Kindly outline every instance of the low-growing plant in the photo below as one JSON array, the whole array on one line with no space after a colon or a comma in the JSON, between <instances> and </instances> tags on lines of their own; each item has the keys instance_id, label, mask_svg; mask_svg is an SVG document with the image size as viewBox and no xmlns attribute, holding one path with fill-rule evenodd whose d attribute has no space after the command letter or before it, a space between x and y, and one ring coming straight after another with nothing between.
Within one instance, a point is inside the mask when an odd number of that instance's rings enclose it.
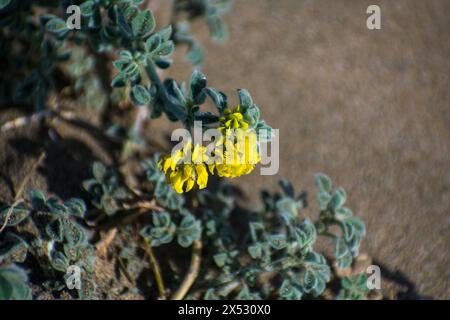
<instances>
[{"instance_id":1,"label":"low-growing plant","mask_svg":"<svg viewBox=\"0 0 450 320\"><path fill-rule=\"evenodd\" d=\"M82 200L74 198L61 203L55 198L47 198L40 190L32 190L29 201L5 206L0 209L0 224L5 227L5 232L0 235L0 260L2 264L23 263L31 264L34 269L34 274L44 275L43 280L44 286L49 290L61 291L67 288L65 278L69 266L74 265L80 267L82 279L82 287L78 292L78 298L89 298L94 294L95 286L91 279L95 261L93 246L89 243L86 229L76 220L82 220L87 210Z\"/></svg>"},{"instance_id":2,"label":"low-growing plant","mask_svg":"<svg viewBox=\"0 0 450 320\"><path fill-rule=\"evenodd\" d=\"M100 251L112 251L134 292L142 294L137 283L145 272L153 274L153 281L145 282L152 292L151 297L181 299L297 299L330 297L329 290L340 299L363 299L368 293L365 275L341 278L341 291L333 291L330 284L339 278L332 265L340 269L350 268L358 254L366 226L344 206L347 195L342 188L333 189L330 178L319 173L316 178L320 211L316 216L305 214L308 206L306 193L295 194L291 183L281 180L282 193L262 191L262 206L255 209L240 206L234 189L222 181L250 174L261 160L263 144L270 142L274 135L271 126L264 121L256 101L246 89L237 89L238 105L229 105L226 93L208 86L207 76L197 68L192 73L187 83L164 77L164 69L171 67L175 47L188 45L186 59L198 67L206 56L190 29L191 19L204 18L214 40L225 40L228 31L222 16L231 9L231 0L175 0L170 24L158 28L147 0L85 0L43 1L1 0L0 5L0 52L5 59L0 59L0 105L16 105L45 117L58 117L65 120L64 111L77 111L78 106L101 112L100 132L120 144L120 151L112 150L113 163L110 167L96 160L92 165L92 177L79 186L86 191L87 207L83 200L48 197L41 191L33 190L28 199L4 205L0 210L0 299L23 299L32 297L29 282L37 286L38 293L51 292L53 298L98 298L94 274ZM219 132L213 151L191 139L175 152L158 153L138 152L129 146L139 145L145 151L149 139L142 135L142 123L163 116L194 135L199 121L201 134L212 128ZM184 251L190 247L192 255L188 273L184 278L175 265L186 261L168 261L161 266L156 255L169 246ZM140 168L130 174L139 182L132 189L122 177L124 165L135 160L142 162ZM81 269L81 288L73 292L67 285L69 265ZM334 246L333 258L318 251L316 244L320 238L332 238ZM72 28L67 19L76 19L79 8L79 26ZM211 162L212 156L228 161ZM212 104L215 111L207 111L207 104ZM234 129L243 135L231 136ZM118 118L132 118L123 123Z\"/></svg>"}]
</instances>

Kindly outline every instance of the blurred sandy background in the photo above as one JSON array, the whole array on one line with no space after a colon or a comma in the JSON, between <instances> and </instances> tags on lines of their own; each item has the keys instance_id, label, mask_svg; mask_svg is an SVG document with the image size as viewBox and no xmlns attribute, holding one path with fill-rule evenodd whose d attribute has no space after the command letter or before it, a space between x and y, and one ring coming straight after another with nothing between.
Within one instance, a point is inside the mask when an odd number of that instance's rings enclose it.
<instances>
[{"instance_id":1,"label":"blurred sandy background","mask_svg":"<svg viewBox=\"0 0 450 320\"><path fill-rule=\"evenodd\" d=\"M344 187L349 195L348 206L367 223L368 234L362 246L382 267L383 276L394 277L396 285L408 291L405 297L450 298L450 80L450 1L442 0L425 1L305 0L238 0L232 13L226 17L230 30L230 39L224 44L211 43L202 23L193 25L208 53L204 70L209 78L209 85L223 90L236 103L235 89L241 87L250 90L265 119L275 128L280 128L280 171L277 176L261 177L258 172L236 181L251 197L252 202L258 200L255 188L275 189L278 178L285 177L291 180L298 190L310 190L310 202L315 209L314 173L323 172L332 177L335 183ZM366 9L371 4L381 5L382 29L371 31L366 28ZM178 55L175 78L188 79L190 67L180 62L183 58ZM314 214L315 210L307 210L308 215ZM394 283L381 283L389 287Z\"/></svg>"},{"instance_id":2,"label":"blurred sandy background","mask_svg":"<svg viewBox=\"0 0 450 320\"><path fill-rule=\"evenodd\" d=\"M257 204L259 188L275 190L279 179L285 177L293 182L298 192L308 189L311 208L304 212L309 216L316 214L314 175L318 171L328 174L336 184L344 187L349 194L348 206L365 221L368 232L362 248L381 265L386 281L381 283L385 290L394 287L404 291L403 298L450 298L450 35L450 0L385 0L236 0L235 9L225 17L230 29L230 39L224 44L211 43L205 23L199 20L192 27L208 54L204 70L211 86L226 92L232 102L237 103L235 88L247 88L262 111L263 118L275 128L280 129L280 173L276 176L261 176L258 171L234 182L244 189L251 203ZM78 155L60 159L59 148L48 155L49 160L41 178L32 180L48 186L47 190L71 197L79 191L82 180L88 178L92 151L80 144ZM26 169L20 164L25 160L29 165L34 161L21 151L7 152L0 138L0 161L18 182ZM366 28L366 9L371 4L381 5L382 30L371 31ZM192 68L184 61L183 52L178 52L169 74L178 80L188 79ZM160 0L161 6L157 13L159 27L167 22L171 0ZM161 135L161 126L170 129L165 118L149 124L148 133ZM35 147L35 143L18 139L17 144L28 153ZM73 185L66 186L66 172L77 172ZM7 195L5 186L0 186L0 198Z\"/></svg>"}]
</instances>

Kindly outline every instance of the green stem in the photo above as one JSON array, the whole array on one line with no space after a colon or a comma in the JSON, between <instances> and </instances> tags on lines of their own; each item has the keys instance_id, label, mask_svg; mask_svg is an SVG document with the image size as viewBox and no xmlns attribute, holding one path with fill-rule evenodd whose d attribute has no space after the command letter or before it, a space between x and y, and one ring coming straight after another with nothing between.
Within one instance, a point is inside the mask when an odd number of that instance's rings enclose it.
<instances>
[{"instance_id":1,"label":"green stem","mask_svg":"<svg viewBox=\"0 0 450 320\"><path fill-rule=\"evenodd\" d=\"M186 120L187 115L184 107L174 102L170 99L168 94L156 71L154 64L151 60L147 60L147 64L145 69L150 80L156 86L158 90L158 94L161 99L164 106L165 110L170 112L180 121L184 123Z\"/></svg>"}]
</instances>

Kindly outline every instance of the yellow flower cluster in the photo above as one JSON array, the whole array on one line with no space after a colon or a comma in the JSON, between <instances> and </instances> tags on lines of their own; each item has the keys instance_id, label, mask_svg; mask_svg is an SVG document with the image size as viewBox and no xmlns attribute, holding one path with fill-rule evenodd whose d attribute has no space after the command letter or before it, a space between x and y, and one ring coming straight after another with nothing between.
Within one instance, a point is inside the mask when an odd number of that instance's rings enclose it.
<instances>
[{"instance_id":1,"label":"yellow flower cluster","mask_svg":"<svg viewBox=\"0 0 450 320\"><path fill-rule=\"evenodd\" d=\"M196 145L194 148L192 142L186 143L183 149L177 151L173 154L164 156L161 160L159 164L160 169L165 173L167 181L172 184L177 193L189 192L197 182L199 189L205 188L208 181L208 169L211 174L217 173L219 177L234 178L248 174L253 170L256 164L260 162L260 157L258 149L257 136L254 130L249 130L249 125L245 121L238 105L233 111L226 109L220 119L220 124L217 130L222 134L221 139L217 142L210 158L206 153L206 147Z\"/></svg>"},{"instance_id":2,"label":"yellow flower cluster","mask_svg":"<svg viewBox=\"0 0 450 320\"><path fill-rule=\"evenodd\" d=\"M164 156L159 163L160 169L165 173L167 181L172 184L173 187L177 193L189 192L194 186L196 182L200 189L207 187L208 177L208 172L205 163L208 159L205 153L205 147L196 145L193 149L190 141L182 149L178 150L172 154Z\"/></svg>"}]
</instances>

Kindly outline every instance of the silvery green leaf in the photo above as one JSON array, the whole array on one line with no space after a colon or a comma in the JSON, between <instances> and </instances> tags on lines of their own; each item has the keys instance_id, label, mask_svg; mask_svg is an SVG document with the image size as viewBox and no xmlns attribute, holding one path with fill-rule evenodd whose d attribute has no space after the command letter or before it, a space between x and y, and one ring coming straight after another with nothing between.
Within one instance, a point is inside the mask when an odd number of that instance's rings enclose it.
<instances>
[{"instance_id":1,"label":"silvery green leaf","mask_svg":"<svg viewBox=\"0 0 450 320\"><path fill-rule=\"evenodd\" d=\"M119 9L120 10L117 10L117 20L120 29L124 36L128 37L129 39L133 35L131 26L128 23L124 13L123 10Z\"/></svg>"},{"instance_id":2,"label":"silvery green leaf","mask_svg":"<svg viewBox=\"0 0 450 320\"><path fill-rule=\"evenodd\" d=\"M170 40L172 33L172 24L161 29L157 32L159 36L160 36L164 43Z\"/></svg>"},{"instance_id":3,"label":"silvery green leaf","mask_svg":"<svg viewBox=\"0 0 450 320\"><path fill-rule=\"evenodd\" d=\"M87 236L83 227L81 227L78 223L74 222L69 219L64 219L63 222L65 237L69 244L76 246L82 245L83 244L87 242Z\"/></svg>"},{"instance_id":4,"label":"silvery green leaf","mask_svg":"<svg viewBox=\"0 0 450 320\"><path fill-rule=\"evenodd\" d=\"M0 10L2 10L8 7L13 1L14 0L0 0Z\"/></svg>"},{"instance_id":5,"label":"silvery green leaf","mask_svg":"<svg viewBox=\"0 0 450 320\"><path fill-rule=\"evenodd\" d=\"M205 75L199 71L198 70L194 70L191 75L190 82L189 81L190 93L190 98L193 100L201 93L204 88L206 88L207 83L207 79Z\"/></svg>"},{"instance_id":6,"label":"silvery green leaf","mask_svg":"<svg viewBox=\"0 0 450 320\"><path fill-rule=\"evenodd\" d=\"M215 105L221 113L227 108L227 99L226 95L220 92L215 89L211 88L206 88L205 91L207 94L213 101Z\"/></svg>"},{"instance_id":7,"label":"silvery green leaf","mask_svg":"<svg viewBox=\"0 0 450 320\"><path fill-rule=\"evenodd\" d=\"M352 255L349 253L338 259L338 268L340 269L344 269L350 267L352 263L353 259L352 260Z\"/></svg>"},{"instance_id":8,"label":"silvery green leaf","mask_svg":"<svg viewBox=\"0 0 450 320\"><path fill-rule=\"evenodd\" d=\"M256 128L256 131L258 135L259 142L267 142L271 141L274 135L273 130L273 128L268 125L265 121L259 121L259 122Z\"/></svg>"},{"instance_id":9,"label":"silvery green leaf","mask_svg":"<svg viewBox=\"0 0 450 320\"><path fill-rule=\"evenodd\" d=\"M245 89L238 89L238 93L240 105L242 109L242 110L246 111L246 110L254 105L252 98L249 92Z\"/></svg>"},{"instance_id":10,"label":"silvery green leaf","mask_svg":"<svg viewBox=\"0 0 450 320\"><path fill-rule=\"evenodd\" d=\"M224 41L228 36L228 29L225 23L219 17L215 16L208 16L207 20L213 39L217 41Z\"/></svg>"},{"instance_id":11,"label":"silvery green leaf","mask_svg":"<svg viewBox=\"0 0 450 320\"><path fill-rule=\"evenodd\" d=\"M93 0L83 2L80 6L80 9L81 15L85 17L89 17L93 15L94 14L95 4Z\"/></svg>"},{"instance_id":12,"label":"silvery green leaf","mask_svg":"<svg viewBox=\"0 0 450 320\"><path fill-rule=\"evenodd\" d=\"M46 198L43 192L39 190L35 189L34 189L30 191L30 196L33 209L37 210L39 211L44 209L46 205Z\"/></svg>"},{"instance_id":13,"label":"silvery green leaf","mask_svg":"<svg viewBox=\"0 0 450 320\"><path fill-rule=\"evenodd\" d=\"M12 232L8 232L4 237L3 241L0 244L0 262L4 263L12 262L23 263L27 257L28 247L27 243L19 236Z\"/></svg>"},{"instance_id":14,"label":"silvery green leaf","mask_svg":"<svg viewBox=\"0 0 450 320\"><path fill-rule=\"evenodd\" d=\"M332 186L332 182L330 178L326 175L321 173L317 173L319 174L316 174L316 184L319 190L320 191L331 192Z\"/></svg>"},{"instance_id":15,"label":"silvery green leaf","mask_svg":"<svg viewBox=\"0 0 450 320\"><path fill-rule=\"evenodd\" d=\"M287 240L285 235L280 234L276 234L274 235L270 235L268 236L268 240L270 245L273 249L278 250L284 249L287 245Z\"/></svg>"},{"instance_id":16,"label":"silvery green leaf","mask_svg":"<svg viewBox=\"0 0 450 320\"><path fill-rule=\"evenodd\" d=\"M331 201L332 197L328 192L324 191L320 191L317 195L317 199L321 210L326 210L330 201Z\"/></svg>"},{"instance_id":17,"label":"silvery green leaf","mask_svg":"<svg viewBox=\"0 0 450 320\"><path fill-rule=\"evenodd\" d=\"M0 266L0 300L31 300L32 296L32 291L28 284L28 277L24 270L20 268L15 265L11 265L7 266Z\"/></svg>"},{"instance_id":18,"label":"silvery green leaf","mask_svg":"<svg viewBox=\"0 0 450 320\"><path fill-rule=\"evenodd\" d=\"M121 74L117 74L113 79L111 83L111 86L114 88L121 88L126 86L127 82L125 76Z\"/></svg>"},{"instance_id":19,"label":"silvery green leaf","mask_svg":"<svg viewBox=\"0 0 450 320\"><path fill-rule=\"evenodd\" d=\"M279 296L284 299L289 300L301 300L302 294L298 287L294 286L289 280L285 279L282 284L279 290L278 291Z\"/></svg>"},{"instance_id":20,"label":"silvery green leaf","mask_svg":"<svg viewBox=\"0 0 450 320\"><path fill-rule=\"evenodd\" d=\"M17 225L23 221L29 216L30 212L30 210L26 208L24 204L23 203L19 203L19 204L12 208L9 206L4 207L0 209L0 226L1 226L5 225L5 220L8 219L6 224L8 227Z\"/></svg>"},{"instance_id":21,"label":"silvery green leaf","mask_svg":"<svg viewBox=\"0 0 450 320\"><path fill-rule=\"evenodd\" d=\"M78 217L83 218L86 211L86 206L83 200L76 198L72 198L64 202L64 205L67 209L69 214Z\"/></svg>"},{"instance_id":22,"label":"silvery green leaf","mask_svg":"<svg viewBox=\"0 0 450 320\"><path fill-rule=\"evenodd\" d=\"M65 273L66 272L69 265L69 262L65 255L61 252L57 251L52 251L51 255L50 256L50 261L54 269Z\"/></svg>"},{"instance_id":23,"label":"silvery green leaf","mask_svg":"<svg viewBox=\"0 0 450 320\"><path fill-rule=\"evenodd\" d=\"M93 163L92 168L92 173L94 177L97 181L101 181L106 177L107 169L105 165L102 163L97 161Z\"/></svg>"},{"instance_id":24,"label":"silvery green leaf","mask_svg":"<svg viewBox=\"0 0 450 320\"><path fill-rule=\"evenodd\" d=\"M366 233L365 225L362 221L362 220L356 217L352 217L348 219L347 218L346 222L351 224L359 235L363 237Z\"/></svg>"},{"instance_id":25,"label":"silvery green leaf","mask_svg":"<svg viewBox=\"0 0 450 320\"><path fill-rule=\"evenodd\" d=\"M50 20L46 23L46 27L47 31L54 33L62 33L68 31L65 20L56 17Z\"/></svg>"},{"instance_id":26,"label":"silvery green leaf","mask_svg":"<svg viewBox=\"0 0 450 320\"><path fill-rule=\"evenodd\" d=\"M351 240L355 234L355 229L352 223L347 220L341 223L343 230L344 237L347 242Z\"/></svg>"},{"instance_id":27,"label":"silvery green leaf","mask_svg":"<svg viewBox=\"0 0 450 320\"><path fill-rule=\"evenodd\" d=\"M152 32L155 26L155 20L151 11L147 10L140 12L133 18L131 23L132 27L133 34L137 36L144 37L149 33Z\"/></svg>"},{"instance_id":28,"label":"silvery green leaf","mask_svg":"<svg viewBox=\"0 0 450 320\"><path fill-rule=\"evenodd\" d=\"M213 256L214 261L219 268L220 266L220 268L224 267L227 262L228 258L228 257L227 253L220 253Z\"/></svg>"},{"instance_id":29,"label":"silvery green leaf","mask_svg":"<svg viewBox=\"0 0 450 320\"><path fill-rule=\"evenodd\" d=\"M280 213L284 213L288 214L291 219L295 219L297 217L298 211L297 203L294 199L286 197L281 199L276 203L276 205L277 211Z\"/></svg>"},{"instance_id":30,"label":"silvery green leaf","mask_svg":"<svg viewBox=\"0 0 450 320\"><path fill-rule=\"evenodd\" d=\"M342 257L347 254L348 254L349 251L347 246L345 242L342 238L337 238L335 242L335 257L338 259Z\"/></svg>"},{"instance_id":31,"label":"silvery green leaf","mask_svg":"<svg viewBox=\"0 0 450 320\"><path fill-rule=\"evenodd\" d=\"M62 223L60 219L56 219L47 224L45 230L46 230L46 234L53 240L57 242L61 242L63 241L64 233L64 229Z\"/></svg>"},{"instance_id":32,"label":"silvery green leaf","mask_svg":"<svg viewBox=\"0 0 450 320\"><path fill-rule=\"evenodd\" d=\"M336 209L335 212L335 216L337 220L345 220L351 217L352 217L352 213L350 209L343 207Z\"/></svg>"},{"instance_id":33,"label":"silvery green leaf","mask_svg":"<svg viewBox=\"0 0 450 320\"><path fill-rule=\"evenodd\" d=\"M173 41L169 40L170 41L163 42L158 48L155 52L155 56L161 57L165 57L169 56L173 53L175 48L174 45Z\"/></svg>"},{"instance_id":34,"label":"silvery green leaf","mask_svg":"<svg viewBox=\"0 0 450 320\"><path fill-rule=\"evenodd\" d=\"M335 210L339 209L345 202L347 196L345 190L342 188L338 188L333 195L331 200L330 202L330 206Z\"/></svg>"},{"instance_id":35,"label":"silvery green leaf","mask_svg":"<svg viewBox=\"0 0 450 320\"><path fill-rule=\"evenodd\" d=\"M131 99L133 103L139 106L145 106L151 103L151 96L148 90L142 85L136 85L132 87L130 95Z\"/></svg>"},{"instance_id":36,"label":"silvery green leaf","mask_svg":"<svg viewBox=\"0 0 450 320\"><path fill-rule=\"evenodd\" d=\"M281 179L279 182L280 187L281 187L286 195L292 198L294 198L294 189L292 185L289 181L285 179Z\"/></svg>"},{"instance_id":37,"label":"silvery green leaf","mask_svg":"<svg viewBox=\"0 0 450 320\"><path fill-rule=\"evenodd\" d=\"M250 255L253 259L257 259L261 258L262 254L262 248L261 244L257 243L257 244L249 246L248 249L248 251Z\"/></svg>"},{"instance_id":38,"label":"silvery green leaf","mask_svg":"<svg viewBox=\"0 0 450 320\"><path fill-rule=\"evenodd\" d=\"M161 44L161 37L159 34L155 33L148 38L145 43L145 47L148 53L152 53L158 49Z\"/></svg>"}]
</instances>

